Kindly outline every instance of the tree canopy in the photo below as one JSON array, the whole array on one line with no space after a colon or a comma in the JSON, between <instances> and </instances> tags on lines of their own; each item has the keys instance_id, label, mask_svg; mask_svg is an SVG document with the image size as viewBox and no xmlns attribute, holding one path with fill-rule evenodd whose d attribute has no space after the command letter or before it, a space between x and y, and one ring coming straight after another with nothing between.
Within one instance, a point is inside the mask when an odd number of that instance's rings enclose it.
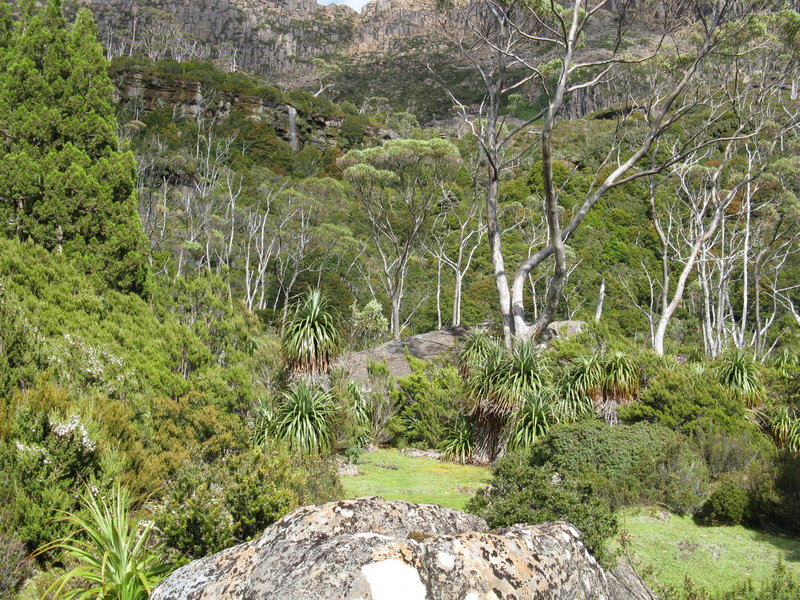
<instances>
[{"instance_id":1,"label":"tree canopy","mask_svg":"<svg viewBox=\"0 0 800 600\"><path fill-rule=\"evenodd\" d=\"M20 16L12 26L7 8L1 18L0 35L0 177L0 215L6 235L30 240L67 256L106 285L119 290L146 293L148 285L148 243L141 226L136 203L136 164L132 152L120 149L107 62L90 11L80 10L73 25L65 23L60 0L51 0L39 11L24 3Z\"/></svg>"}]
</instances>

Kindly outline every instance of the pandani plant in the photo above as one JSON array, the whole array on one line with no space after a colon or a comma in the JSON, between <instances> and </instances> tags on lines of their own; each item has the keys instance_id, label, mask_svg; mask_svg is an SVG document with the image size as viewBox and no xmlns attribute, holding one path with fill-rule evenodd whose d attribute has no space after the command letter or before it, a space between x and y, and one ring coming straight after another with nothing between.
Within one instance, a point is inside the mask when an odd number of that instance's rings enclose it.
<instances>
[{"instance_id":1,"label":"pandani plant","mask_svg":"<svg viewBox=\"0 0 800 600\"><path fill-rule=\"evenodd\" d=\"M760 405L763 399L763 392L758 365L749 354L739 348L733 348L723 355L717 367L717 373L720 383L730 388L737 393L748 408L753 409Z\"/></svg>"},{"instance_id":2,"label":"pandani plant","mask_svg":"<svg viewBox=\"0 0 800 600\"><path fill-rule=\"evenodd\" d=\"M69 600L147 600L153 588L170 570L171 566L160 562L158 551L160 547L153 539L153 523L140 520L132 515L132 502L125 488L117 484L113 488L110 498L105 498L88 488L81 500L81 511L74 513L66 512L59 518L73 527L71 533L40 548L37 553L60 551L67 560L67 564L78 564L59 576L45 593L45 597Z\"/></svg>"},{"instance_id":3,"label":"pandani plant","mask_svg":"<svg viewBox=\"0 0 800 600\"><path fill-rule=\"evenodd\" d=\"M283 330L281 349L285 363L292 374L302 373L314 376L326 373L338 349L340 336L333 316L327 309L327 301L317 288L308 291L304 297L294 305L286 309L286 320Z\"/></svg>"},{"instance_id":4,"label":"pandani plant","mask_svg":"<svg viewBox=\"0 0 800 600\"><path fill-rule=\"evenodd\" d=\"M306 454L324 453L331 450L333 441L333 422L335 406L331 392L313 387L304 381L299 381L283 393L272 428L276 436L285 440L293 450Z\"/></svg>"},{"instance_id":5,"label":"pandani plant","mask_svg":"<svg viewBox=\"0 0 800 600\"><path fill-rule=\"evenodd\" d=\"M450 429L447 434L439 449L443 452L445 459L464 464L472 463L474 447L473 437L474 425L467 415L461 414L457 419L455 423Z\"/></svg>"}]
</instances>

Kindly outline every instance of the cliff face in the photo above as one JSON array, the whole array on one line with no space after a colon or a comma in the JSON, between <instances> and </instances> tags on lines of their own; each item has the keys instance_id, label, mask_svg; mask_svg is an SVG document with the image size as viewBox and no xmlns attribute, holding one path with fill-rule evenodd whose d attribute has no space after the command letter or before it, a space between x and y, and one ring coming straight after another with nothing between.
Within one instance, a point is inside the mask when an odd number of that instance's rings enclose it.
<instances>
[{"instance_id":1,"label":"cliff face","mask_svg":"<svg viewBox=\"0 0 800 600\"><path fill-rule=\"evenodd\" d=\"M318 5L315 0L72 0L71 11L84 4L93 10L110 58L141 52L154 61L171 58L181 62L192 60L213 60L225 71L245 70L260 73L282 87L320 92L337 101L349 101L359 106L369 97L384 97L393 110L414 113L422 123L448 115L453 103L429 71L437 72L467 105L480 102L481 88L470 83L475 79L470 67L444 47L439 24L429 0L373 0L358 13L344 5ZM568 117L573 118L602 107L608 98L600 98L596 89L572 99L567 108ZM601 33L608 28L601 25Z\"/></svg>"},{"instance_id":2,"label":"cliff face","mask_svg":"<svg viewBox=\"0 0 800 600\"><path fill-rule=\"evenodd\" d=\"M232 70L241 67L275 75L311 70L314 58L391 51L394 40L422 34L432 23L421 9L423 0L376 0L367 5L361 14L343 5L320 6L313 0L76 0L92 9L111 56L129 54L132 47L155 60L167 57L183 60L194 58L226 60Z\"/></svg>"}]
</instances>

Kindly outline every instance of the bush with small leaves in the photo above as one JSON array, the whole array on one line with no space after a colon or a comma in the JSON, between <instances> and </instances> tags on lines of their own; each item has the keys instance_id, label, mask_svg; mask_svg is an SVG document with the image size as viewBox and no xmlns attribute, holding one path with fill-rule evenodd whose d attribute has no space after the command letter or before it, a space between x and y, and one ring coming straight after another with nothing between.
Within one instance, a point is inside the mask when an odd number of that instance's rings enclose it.
<instances>
[{"instance_id":1,"label":"bush with small leaves","mask_svg":"<svg viewBox=\"0 0 800 600\"><path fill-rule=\"evenodd\" d=\"M567 521L577 527L582 533L585 546L601 561L608 562L610 558L605 549L605 542L618 532L618 521L606 500L597 496L591 486L579 482L570 476L555 473L551 468L533 465L527 457L517 454L507 456L497 461L492 478L488 486L476 494L467 504L467 510L485 519L491 528L507 527L519 523L535 524L548 521Z\"/></svg>"},{"instance_id":2,"label":"bush with small leaves","mask_svg":"<svg viewBox=\"0 0 800 600\"><path fill-rule=\"evenodd\" d=\"M692 512L702 501L708 486L708 471L704 461L693 449L688 438L666 428L643 423L631 426L622 425L612 426L596 421L587 421L554 427L531 451L532 464L549 467L584 482L593 484L595 493L606 499L615 507L644 503L663 503L676 512Z\"/></svg>"},{"instance_id":3,"label":"bush with small leaves","mask_svg":"<svg viewBox=\"0 0 800 600\"><path fill-rule=\"evenodd\" d=\"M747 491L735 483L726 481L717 486L701 507L697 514L697 519L704 525L738 525L749 521L749 506L750 502Z\"/></svg>"},{"instance_id":4,"label":"bush with small leaves","mask_svg":"<svg viewBox=\"0 0 800 600\"><path fill-rule=\"evenodd\" d=\"M187 560L207 556L232 545L251 539L259 534L269 525L298 506L329 501L341 496L341 485L332 460L318 457L300 457L291 454L285 444L267 441L263 446L243 453L230 455L211 464L195 463L185 465L166 490L165 499L157 510L156 523L176 560Z\"/></svg>"}]
</instances>

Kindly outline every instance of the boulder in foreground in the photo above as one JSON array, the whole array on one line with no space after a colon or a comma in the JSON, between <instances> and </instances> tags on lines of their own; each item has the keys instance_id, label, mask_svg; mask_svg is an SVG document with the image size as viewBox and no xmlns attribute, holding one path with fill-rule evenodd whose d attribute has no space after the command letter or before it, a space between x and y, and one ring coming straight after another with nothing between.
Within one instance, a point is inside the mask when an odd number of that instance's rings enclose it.
<instances>
[{"instance_id":1,"label":"boulder in foreground","mask_svg":"<svg viewBox=\"0 0 800 600\"><path fill-rule=\"evenodd\" d=\"M299 508L271 526L259 538L186 565L164 580L153 593L150 600L529 600L538 599L589 600L653 600L654 596L629 568L624 566L605 572L583 546L577 529L562 522L489 531L483 519L443 507L370 497Z\"/></svg>"}]
</instances>

